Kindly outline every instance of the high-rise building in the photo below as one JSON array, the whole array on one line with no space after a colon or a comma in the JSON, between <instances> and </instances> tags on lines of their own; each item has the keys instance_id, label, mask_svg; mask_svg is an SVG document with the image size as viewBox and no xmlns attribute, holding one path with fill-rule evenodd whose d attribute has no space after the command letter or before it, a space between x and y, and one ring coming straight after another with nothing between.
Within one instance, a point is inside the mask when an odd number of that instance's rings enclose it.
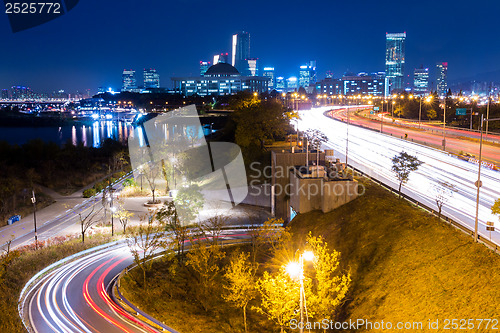
<instances>
[{"instance_id":1,"label":"high-rise building","mask_svg":"<svg viewBox=\"0 0 500 333\"><path fill-rule=\"evenodd\" d=\"M316 61L311 61L304 65L300 66L299 77L299 86L300 86L305 88L310 86L311 85L316 83Z\"/></svg>"},{"instance_id":2,"label":"high-rise building","mask_svg":"<svg viewBox=\"0 0 500 333\"><path fill-rule=\"evenodd\" d=\"M403 91L404 89L405 49L406 32L402 33L386 33L386 81L386 92L390 93L393 91Z\"/></svg>"},{"instance_id":3,"label":"high-rise building","mask_svg":"<svg viewBox=\"0 0 500 333\"><path fill-rule=\"evenodd\" d=\"M2 89L1 96L2 99L9 99L9 93L8 89Z\"/></svg>"},{"instance_id":4,"label":"high-rise building","mask_svg":"<svg viewBox=\"0 0 500 333\"><path fill-rule=\"evenodd\" d=\"M298 81L297 77L293 76L286 79L286 87L287 91L292 91L298 89Z\"/></svg>"},{"instance_id":5,"label":"high-rise building","mask_svg":"<svg viewBox=\"0 0 500 333\"><path fill-rule=\"evenodd\" d=\"M429 69L427 68L420 68L414 70L414 89L413 89L415 94L421 96L425 95L429 93Z\"/></svg>"},{"instance_id":6,"label":"high-rise building","mask_svg":"<svg viewBox=\"0 0 500 333\"><path fill-rule=\"evenodd\" d=\"M436 66L436 70L437 92L439 96L445 96L448 90L447 82L447 78L448 62L438 62Z\"/></svg>"},{"instance_id":7,"label":"high-rise building","mask_svg":"<svg viewBox=\"0 0 500 333\"><path fill-rule=\"evenodd\" d=\"M215 65L219 63L229 63L228 61L229 56L227 52L226 53L222 53L214 56L213 61L213 65Z\"/></svg>"},{"instance_id":8,"label":"high-rise building","mask_svg":"<svg viewBox=\"0 0 500 333\"><path fill-rule=\"evenodd\" d=\"M246 65L246 69L243 73L243 75L248 76L258 76L258 59L256 58L249 58L244 61L244 62Z\"/></svg>"},{"instance_id":9,"label":"high-rise building","mask_svg":"<svg viewBox=\"0 0 500 333\"><path fill-rule=\"evenodd\" d=\"M263 69L263 73L262 75L269 78L269 82L268 87L269 85L269 90L271 90L275 89L275 84L274 86L275 81L274 77L275 73L274 71L274 67L264 67Z\"/></svg>"},{"instance_id":10,"label":"high-rise building","mask_svg":"<svg viewBox=\"0 0 500 333\"><path fill-rule=\"evenodd\" d=\"M286 90L286 85L284 77L280 76L278 77L276 77L276 90L279 92L285 92Z\"/></svg>"},{"instance_id":11,"label":"high-rise building","mask_svg":"<svg viewBox=\"0 0 500 333\"><path fill-rule=\"evenodd\" d=\"M122 91L133 91L137 89L136 72L135 70L130 70L124 69L122 75Z\"/></svg>"},{"instance_id":12,"label":"high-rise building","mask_svg":"<svg viewBox=\"0 0 500 333\"><path fill-rule=\"evenodd\" d=\"M211 63L206 61L200 61L200 75L203 76L204 76L206 72L211 65Z\"/></svg>"},{"instance_id":13,"label":"high-rise building","mask_svg":"<svg viewBox=\"0 0 500 333\"><path fill-rule=\"evenodd\" d=\"M29 99L34 97L34 93L33 92L29 87L21 86L12 86L11 89L11 93L12 99Z\"/></svg>"},{"instance_id":14,"label":"high-rise building","mask_svg":"<svg viewBox=\"0 0 500 333\"><path fill-rule=\"evenodd\" d=\"M144 89L153 88L160 88L160 77L156 70L157 69L144 69L143 76L144 74Z\"/></svg>"},{"instance_id":15,"label":"high-rise building","mask_svg":"<svg viewBox=\"0 0 500 333\"><path fill-rule=\"evenodd\" d=\"M235 67L241 72L245 72L247 65L246 60L250 58L250 34L244 31L233 35L232 38L232 59L231 64Z\"/></svg>"}]
</instances>

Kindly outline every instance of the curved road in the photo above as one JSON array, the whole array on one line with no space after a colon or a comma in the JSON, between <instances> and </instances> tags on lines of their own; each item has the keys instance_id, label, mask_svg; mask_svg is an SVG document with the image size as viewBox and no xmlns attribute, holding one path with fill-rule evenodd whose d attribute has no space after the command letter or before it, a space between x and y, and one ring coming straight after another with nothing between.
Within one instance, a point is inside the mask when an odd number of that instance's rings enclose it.
<instances>
[{"instance_id":1,"label":"curved road","mask_svg":"<svg viewBox=\"0 0 500 333\"><path fill-rule=\"evenodd\" d=\"M25 302L24 311L28 311L28 315L31 326L35 332L53 332L70 333L83 332L87 333L100 332L110 333L115 332L159 332L131 316L116 304L110 297L110 284L117 275L133 263L133 258L127 244L123 241L112 246L101 249L91 254L62 265L43 278L27 292L28 297ZM225 240L246 239L250 235L244 230L226 230L221 237Z\"/></svg>"},{"instance_id":2,"label":"curved road","mask_svg":"<svg viewBox=\"0 0 500 333\"><path fill-rule=\"evenodd\" d=\"M474 230L476 191L475 182L477 178L478 165L458 159L442 151L356 126L349 126L344 122L332 119L323 114L327 111L332 110L332 106L300 112L301 119L298 126L301 131L310 128L319 129L327 135L329 141L323 145L334 150L335 156L345 162L346 142L348 147L348 163L372 177L396 189L398 185L395 177L391 169L392 165L391 158L403 151L416 156L424 163L418 170L410 175L410 180L403 188L404 193L429 207L436 209L434 188L439 182L446 181L456 186L457 191L443 207L443 214L454 219L470 229ZM491 239L500 245L500 235L498 231L498 217L491 214L491 207L496 199L500 198L500 172L483 167L481 179L483 183L481 190L479 213L479 234L485 238L490 239L490 233L486 231L486 221L496 221L496 231L491 233Z\"/></svg>"}]
</instances>

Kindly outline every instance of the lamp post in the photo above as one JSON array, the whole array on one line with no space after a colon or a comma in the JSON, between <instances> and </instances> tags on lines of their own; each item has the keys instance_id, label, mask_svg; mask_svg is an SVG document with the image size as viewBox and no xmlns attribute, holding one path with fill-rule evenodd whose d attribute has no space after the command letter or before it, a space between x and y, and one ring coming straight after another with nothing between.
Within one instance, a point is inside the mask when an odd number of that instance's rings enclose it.
<instances>
[{"instance_id":1,"label":"lamp post","mask_svg":"<svg viewBox=\"0 0 500 333\"><path fill-rule=\"evenodd\" d=\"M443 150L446 151L446 96L444 97L443 110L443 137L442 142Z\"/></svg>"},{"instance_id":2,"label":"lamp post","mask_svg":"<svg viewBox=\"0 0 500 333\"><path fill-rule=\"evenodd\" d=\"M33 204L34 210L34 223L35 241L35 247L37 250L38 246L37 229L36 216L36 199L34 189L32 189L32 196L31 200Z\"/></svg>"},{"instance_id":3,"label":"lamp post","mask_svg":"<svg viewBox=\"0 0 500 333\"><path fill-rule=\"evenodd\" d=\"M420 100L419 115L419 120L418 125L419 123L419 128L421 128L421 122L422 106L422 100L423 96L420 96ZM429 96L425 98L425 102L430 103L428 102L432 101L432 97L430 94Z\"/></svg>"},{"instance_id":4,"label":"lamp post","mask_svg":"<svg viewBox=\"0 0 500 333\"><path fill-rule=\"evenodd\" d=\"M484 122L488 123L490 121L495 121L500 120L500 118L488 119L484 119L484 115L481 115L480 130L480 144L479 157L478 174L478 178L475 184L477 188L476 203L475 225L474 234L474 239L476 243L478 240L478 218L479 208L480 190L481 185L482 187L481 176L482 156L483 134L483 128Z\"/></svg>"},{"instance_id":5,"label":"lamp post","mask_svg":"<svg viewBox=\"0 0 500 333\"><path fill-rule=\"evenodd\" d=\"M347 118L346 135L346 170L347 172L348 160L348 153L349 135L349 125L350 121L349 110L349 103L348 101L347 108Z\"/></svg>"},{"instance_id":6,"label":"lamp post","mask_svg":"<svg viewBox=\"0 0 500 333\"><path fill-rule=\"evenodd\" d=\"M486 122L487 120L486 125L485 136L488 137L488 132L489 126L488 122L490 110L490 99L491 101L490 94L490 90L488 93L488 100L487 109Z\"/></svg>"},{"instance_id":7,"label":"lamp post","mask_svg":"<svg viewBox=\"0 0 500 333\"><path fill-rule=\"evenodd\" d=\"M304 311L308 322L305 291L303 282L304 278L304 260L309 261L314 260L314 253L310 251L306 251L299 256L299 263L295 262L291 262L286 266L286 270L292 279L298 280L300 285L299 291L300 309L300 319L299 332L303 333L304 325Z\"/></svg>"}]
</instances>

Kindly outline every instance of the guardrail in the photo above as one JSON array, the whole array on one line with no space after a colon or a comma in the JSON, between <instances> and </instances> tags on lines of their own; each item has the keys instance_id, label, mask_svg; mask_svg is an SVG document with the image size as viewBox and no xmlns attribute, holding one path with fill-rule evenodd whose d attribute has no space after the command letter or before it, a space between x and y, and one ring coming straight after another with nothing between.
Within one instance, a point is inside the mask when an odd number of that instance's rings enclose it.
<instances>
[{"instance_id":1,"label":"guardrail","mask_svg":"<svg viewBox=\"0 0 500 333\"><path fill-rule=\"evenodd\" d=\"M28 332L35 332L25 317L26 315L24 311L26 300L30 293L32 286L35 286L40 283L43 278L44 278L54 270L71 261L79 259L79 258L92 253L106 248L110 248L122 243L126 242L126 240L119 240L94 247L77 253L68 257L62 259L50 265L43 269L32 277L25 285L20 294L18 301L18 311L24 326Z\"/></svg>"},{"instance_id":2,"label":"guardrail","mask_svg":"<svg viewBox=\"0 0 500 333\"><path fill-rule=\"evenodd\" d=\"M460 221L456 221L442 213L441 216L441 220L447 222L472 237L474 237L474 230L471 230L464 222ZM414 204L418 207L432 214L437 217L439 216L439 212L435 210L413 198L401 192L401 197L410 202ZM350 168L361 174L375 183L381 186L387 190L393 193L397 193L396 189L392 188L392 187L354 167L350 166ZM478 234L478 240L489 247L495 252L500 254L500 245Z\"/></svg>"}]
</instances>

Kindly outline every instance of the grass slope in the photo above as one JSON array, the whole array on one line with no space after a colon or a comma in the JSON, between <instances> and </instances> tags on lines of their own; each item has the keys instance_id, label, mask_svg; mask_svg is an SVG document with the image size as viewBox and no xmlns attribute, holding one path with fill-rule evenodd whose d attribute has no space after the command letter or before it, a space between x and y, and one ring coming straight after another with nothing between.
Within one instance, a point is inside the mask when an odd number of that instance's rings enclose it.
<instances>
[{"instance_id":1,"label":"grass slope","mask_svg":"<svg viewBox=\"0 0 500 333\"><path fill-rule=\"evenodd\" d=\"M323 235L330 246L341 252L341 261L344 268L351 271L353 281L348 298L340 315L341 320L367 319L372 321L409 322L423 322L425 329L428 319L434 320L439 319L441 331L444 319L494 318L499 319L498 301L500 297L500 257L482 245L474 243L471 238L447 224L437 221L437 218L415 207L378 186L368 183L366 195L330 213L313 212L297 216L290 225L294 234L304 238L310 230L316 235Z\"/></svg>"}]
</instances>

